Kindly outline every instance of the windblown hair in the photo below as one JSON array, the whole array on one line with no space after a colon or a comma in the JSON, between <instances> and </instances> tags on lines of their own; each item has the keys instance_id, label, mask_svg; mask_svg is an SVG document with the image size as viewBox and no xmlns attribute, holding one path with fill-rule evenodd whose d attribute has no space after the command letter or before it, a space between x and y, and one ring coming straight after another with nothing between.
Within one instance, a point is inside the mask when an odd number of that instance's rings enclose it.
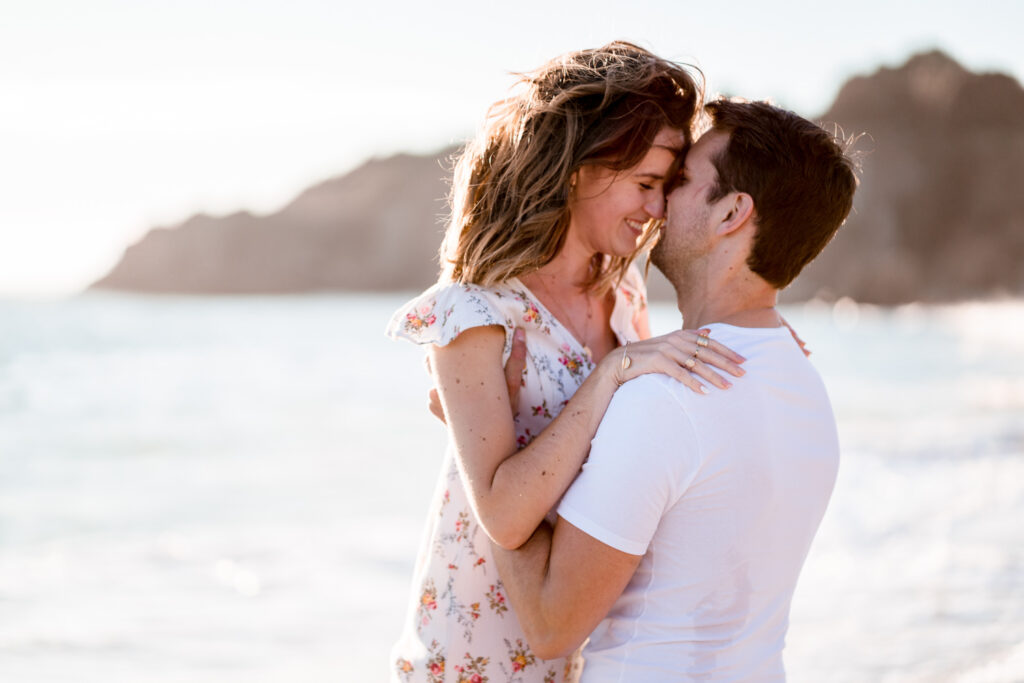
<instances>
[{"instance_id":1,"label":"windblown hair","mask_svg":"<svg viewBox=\"0 0 1024 683\"><path fill-rule=\"evenodd\" d=\"M850 212L857 183L855 161L847 152L853 140L843 140L796 114L763 102L746 102L721 99L706 104L705 109L712 119L712 129L730 134L728 144L712 162L718 174L717 184L709 190L706 202L714 202L734 191L748 193L753 199L757 227L747 264L751 270L777 289L783 289L820 253L835 234Z\"/></svg>"},{"instance_id":2,"label":"windblown hair","mask_svg":"<svg viewBox=\"0 0 1024 683\"><path fill-rule=\"evenodd\" d=\"M614 42L600 48L568 53L550 61L531 73L521 75L512 96L491 106L484 128L462 152L456 164L451 197L452 214L441 249L442 279L487 286L533 271L549 263L564 246L570 221L570 179L583 165L596 164L619 172L632 167L642 160L665 125L684 132L687 146L691 140L691 127L703 95L688 69L626 42ZM632 260L656 232L649 221L642 245L631 256L596 255L587 286L599 292L607 291L625 272Z\"/></svg>"}]
</instances>

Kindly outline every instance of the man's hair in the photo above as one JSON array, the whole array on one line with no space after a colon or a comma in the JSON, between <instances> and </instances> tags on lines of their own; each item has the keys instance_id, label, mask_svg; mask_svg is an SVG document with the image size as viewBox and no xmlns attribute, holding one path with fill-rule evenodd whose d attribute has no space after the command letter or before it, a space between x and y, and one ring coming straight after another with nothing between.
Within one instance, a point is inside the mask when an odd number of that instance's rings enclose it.
<instances>
[{"instance_id":1,"label":"man's hair","mask_svg":"<svg viewBox=\"0 0 1024 683\"><path fill-rule=\"evenodd\" d=\"M616 171L626 170L643 160L660 130L667 126L682 131L690 143L693 122L700 109L703 91L687 67L662 59L633 44L617 41L596 49L581 50L556 57L533 72L521 75L516 93L492 106L485 126L458 158L451 196L452 214L440 252L442 275L454 281L488 286L527 273L549 263L564 245L570 220L569 203L570 179L584 165L600 165ZM633 257L598 256L588 285L600 291L607 288L624 273Z\"/></svg>"},{"instance_id":2,"label":"man's hair","mask_svg":"<svg viewBox=\"0 0 1024 683\"><path fill-rule=\"evenodd\" d=\"M854 161L846 154L848 143L798 115L763 102L747 102L719 99L705 105L714 129L729 134L728 145L712 161L718 176L717 184L709 192L708 202L715 201L734 191L746 193L752 197L756 215L756 231L747 264L750 269L777 289L785 288L817 256L832 238L849 213L857 183Z\"/></svg>"}]
</instances>

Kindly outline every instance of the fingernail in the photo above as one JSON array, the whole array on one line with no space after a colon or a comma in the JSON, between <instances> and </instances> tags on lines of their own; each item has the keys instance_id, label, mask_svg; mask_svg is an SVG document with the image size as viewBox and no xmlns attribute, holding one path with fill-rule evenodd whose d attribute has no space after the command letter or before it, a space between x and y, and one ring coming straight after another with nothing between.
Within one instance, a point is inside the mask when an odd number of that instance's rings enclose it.
<instances>
[{"instance_id":1,"label":"fingernail","mask_svg":"<svg viewBox=\"0 0 1024 683\"><path fill-rule=\"evenodd\" d=\"M732 383L726 380L723 380L724 388L726 388L727 389L732 387L733 386Z\"/></svg>"},{"instance_id":2,"label":"fingernail","mask_svg":"<svg viewBox=\"0 0 1024 683\"><path fill-rule=\"evenodd\" d=\"M700 392L706 395L710 392L709 391L707 387L703 385L699 385L698 387Z\"/></svg>"},{"instance_id":3,"label":"fingernail","mask_svg":"<svg viewBox=\"0 0 1024 683\"><path fill-rule=\"evenodd\" d=\"M522 328L516 328L514 332L514 339L517 341L521 341L524 339L525 333Z\"/></svg>"}]
</instances>

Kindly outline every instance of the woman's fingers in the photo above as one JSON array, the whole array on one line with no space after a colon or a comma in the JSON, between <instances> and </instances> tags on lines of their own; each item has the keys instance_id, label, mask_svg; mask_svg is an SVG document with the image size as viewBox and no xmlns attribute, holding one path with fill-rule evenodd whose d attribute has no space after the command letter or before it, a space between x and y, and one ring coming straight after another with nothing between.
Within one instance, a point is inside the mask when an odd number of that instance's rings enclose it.
<instances>
[{"instance_id":1,"label":"woman's fingers","mask_svg":"<svg viewBox=\"0 0 1024 683\"><path fill-rule=\"evenodd\" d=\"M726 390L733 385L719 371L739 377L746 373L740 365L746 358L707 336L707 330L680 330L663 336L632 344L625 349L630 359L630 367L621 369L620 381L625 381L646 373L659 372L673 377L697 393L708 393L704 382Z\"/></svg>"},{"instance_id":2,"label":"woman's fingers","mask_svg":"<svg viewBox=\"0 0 1024 683\"><path fill-rule=\"evenodd\" d=\"M808 349L806 344L797 333L793 327L783 318L781 318L782 323L788 328L792 336L806 357L810 356L812 352Z\"/></svg>"},{"instance_id":3,"label":"woman's fingers","mask_svg":"<svg viewBox=\"0 0 1024 683\"><path fill-rule=\"evenodd\" d=\"M682 365L681 358L674 355L674 351L666 352L662 350L655 351L647 348L642 354L638 354L637 361L631 366L627 380L645 374L655 373L667 375L675 379L697 393L705 394L709 392L697 376L689 371Z\"/></svg>"},{"instance_id":4,"label":"woman's fingers","mask_svg":"<svg viewBox=\"0 0 1024 683\"><path fill-rule=\"evenodd\" d=\"M697 352L697 360L725 371L737 377L743 376L746 372L738 363L745 362L745 358L718 342L706 337L707 345L703 346L698 343L701 337L697 332L686 330L670 333L666 338L689 357Z\"/></svg>"},{"instance_id":5,"label":"woman's fingers","mask_svg":"<svg viewBox=\"0 0 1024 683\"><path fill-rule=\"evenodd\" d=\"M706 364L698 360L689 371L689 372L702 378L721 389L729 389L733 384L727 380Z\"/></svg>"},{"instance_id":6,"label":"woman's fingers","mask_svg":"<svg viewBox=\"0 0 1024 683\"><path fill-rule=\"evenodd\" d=\"M692 354L686 354L675 345L664 340L651 344L633 344L628 347L631 361L629 368L623 372L623 381L627 381L643 374L660 373L673 377L698 393L708 393L700 381L701 377L721 389L729 388L732 384L697 359L691 364ZM688 365L692 365L692 370L686 369Z\"/></svg>"},{"instance_id":7,"label":"woman's fingers","mask_svg":"<svg viewBox=\"0 0 1024 683\"><path fill-rule=\"evenodd\" d=\"M746 361L744 357L718 342L712 339L708 338L708 345L703 349L713 351L718 357L722 358L725 364L717 366L739 377L746 372L738 365Z\"/></svg>"},{"instance_id":8,"label":"woman's fingers","mask_svg":"<svg viewBox=\"0 0 1024 683\"><path fill-rule=\"evenodd\" d=\"M706 386L702 384L696 375L679 364L674 364L669 374L696 393L703 394L707 394L708 390Z\"/></svg>"},{"instance_id":9,"label":"woman's fingers","mask_svg":"<svg viewBox=\"0 0 1024 683\"><path fill-rule=\"evenodd\" d=\"M740 377L745 374L745 370L740 366L716 350L711 350L711 346L705 347L694 345L694 349L691 353L691 357L707 366L713 366L726 372L736 377Z\"/></svg>"}]
</instances>

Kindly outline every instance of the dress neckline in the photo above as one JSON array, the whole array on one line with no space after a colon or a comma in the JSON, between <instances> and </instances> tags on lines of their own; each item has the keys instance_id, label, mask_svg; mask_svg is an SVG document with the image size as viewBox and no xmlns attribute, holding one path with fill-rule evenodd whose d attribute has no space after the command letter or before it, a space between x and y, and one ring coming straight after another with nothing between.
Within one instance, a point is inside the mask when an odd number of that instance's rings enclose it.
<instances>
[{"instance_id":1,"label":"dress neckline","mask_svg":"<svg viewBox=\"0 0 1024 683\"><path fill-rule=\"evenodd\" d=\"M587 346L581 342L565 324L556 316L550 310L535 293L518 278L519 277L510 278L507 282L522 290L548 319L554 321L576 348L576 349L592 366L597 364L587 350ZM617 288L613 290L614 304L609 317L608 324L620 346L622 345L622 335L616 328L617 313L622 303L623 298Z\"/></svg>"}]
</instances>

